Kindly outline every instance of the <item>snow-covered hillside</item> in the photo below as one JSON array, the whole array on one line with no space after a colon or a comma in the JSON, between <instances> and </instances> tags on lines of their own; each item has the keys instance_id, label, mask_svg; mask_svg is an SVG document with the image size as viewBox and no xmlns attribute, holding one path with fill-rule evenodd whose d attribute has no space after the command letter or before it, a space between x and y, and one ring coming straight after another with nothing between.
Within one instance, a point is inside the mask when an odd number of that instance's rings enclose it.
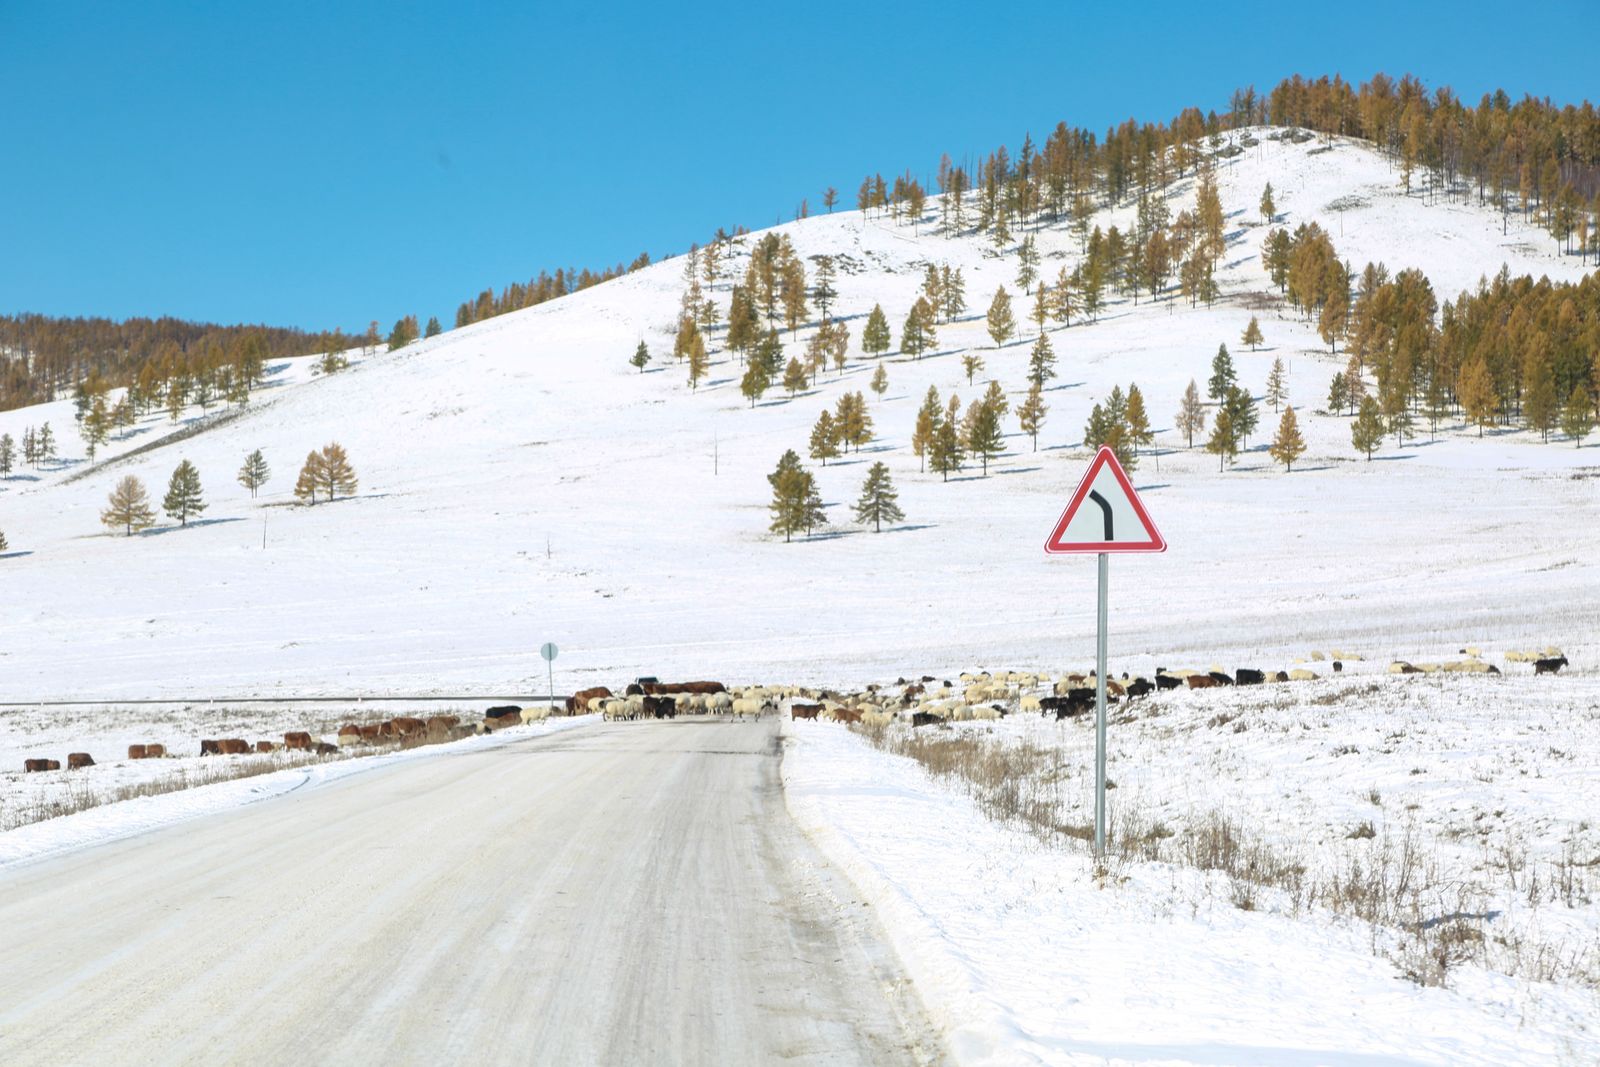
<instances>
[{"instance_id":1,"label":"snow-covered hillside","mask_svg":"<svg viewBox=\"0 0 1600 1067\"><path fill-rule=\"evenodd\" d=\"M65 457L52 468L0 482L0 525L12 547L0 560L0 701L279 693L524 691L544 685L539 643L557 642L556 690L643 673L844 683L992 663L1060 667L1091 658L1095 568L1086 560L1045 558L1040 546L1083 469L1082 430L1089 408L1116 384L1139 383L1158 432L1158 455L1145 455L1134 479L1172 548L1165 556L1117 561L1111 570L1114 669L1149 669L1159 660L1282 663L1306 647L1348 646L1371 657L1428 657L1470 642L1487 648L1561 645L1578 666L1593 662L1600 569L1590 549L1599 512L1592 450L1512 431L1479 438L1459 425L1363 462L1350 448L1348 420L1316 414L1342 362L1292 310L1252 311L1270 284L1261 266L1257 199L1270 180L1283 225L1319 220L1347 262L1423 268L1443 300L1500 269L1574 279L1582 270L1542 234L1486 210L1404 196L1388 163L1355 142L1259 143L1219 169L1230 236L1217 306L1115 301L1096 324L1051 331L1059 362L1038 452L1008 417L1007 455L946 482L920 471L908 444L915 411L929 385L972 399L991 376L1020 398L1033 328L1018 297L1022 339L995 351L982 318L997 285L1015 292L1016 256L849 211L784 225L800 254L839 257L838 314L851 324L851 364L792 401L778 388L753 409L738 393L739 367L715 345L710 383L691 393L682 367L666 361L682 283L677 259L592 289L382 354L325 379L292 367L242 415L181 441L88 472L67 402L0 414L0 433L51 421ZM788 544L767 534L768 474L785 448L801 452L820 409L866 384L875 366L858 348L864 315L881 301L897 337L928 261L964 268L969 309L921 361L888 356L889 392L868 400L877 440L817 473L832 524L815 538ZM1310 451L1289 475L1267 458L1272 413L1229 472L1170 429L1180 394L1224 341L1258 395L1272 359L1282 355ZM105 533L98 515L115 480L137 473L157 498L181 458L198 465L210 505L202 523L123 537ZM362 482L355 499L295 507L290 491L304 454L334 439L346 446ZM900 490L906 524L877 535L848 521L868 465L886 461ZM1078 258L1077 242L1062 227L1038 233L1046 279ZM263 448L275 475L256 501L233 480L245 454ZM165 416L154 416L102 459L168 433ZM1237 342L1252 312L1260 314L1267 344L1253 354ZM977 348L988 365L969 388L959 356ZM658 358L644 375L626 363L641 338ZM1095 220L1127 226L1133 211L1122 207ZM1175 188L1174 211L1194 197L1188 181ZM754 238L745 238L729 272L737 276Z\"/></svg>"}]
</instances>

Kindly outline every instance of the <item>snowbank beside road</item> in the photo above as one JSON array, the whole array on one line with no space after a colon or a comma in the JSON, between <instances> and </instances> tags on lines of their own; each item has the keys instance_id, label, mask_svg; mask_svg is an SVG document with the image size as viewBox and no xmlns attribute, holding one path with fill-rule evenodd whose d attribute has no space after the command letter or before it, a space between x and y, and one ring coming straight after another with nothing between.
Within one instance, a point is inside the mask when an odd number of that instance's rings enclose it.
<instances>
[{"instance_id":1,"label":"snowbank beside road","mask_svg":"<svg viewBox=\"0 0 1600 1067\"><path fill-rule=\"evenodd\" d=\"M1044 849L1036 839L985 819L968 798L939 786L912 761L883 754L841 727L785 722L784 778L789 809L799 824L868 897L957 1059L966 1064L1058 1064L1440 1065L1589 1064L1600 1059L1594 995L1574 988L1522 982L1467 967L1452 973L1451 988L1422 988L1399 978L1389 963L1373 954L1368 933L1345 923L1237 910L1201 873L1153 864L1129 866L1098 886L1086 855Z\"/></svg>"},{"instance_id":2,"label":"snowbank beside road","mask_svg":"<svg viewBox=\"0 0 1600 1067\"><path fill-rule=\"evenodd\" d=\"M128 837L192 819L279 796L307 787L378 770L398 762L507 745L595 723L598 715L551 719L493 734L479 735L448 743L290 768L259 776L213 783L170 793L113 803L0 833L0 870L5 868Z\"/></svg>"}]
</instances>

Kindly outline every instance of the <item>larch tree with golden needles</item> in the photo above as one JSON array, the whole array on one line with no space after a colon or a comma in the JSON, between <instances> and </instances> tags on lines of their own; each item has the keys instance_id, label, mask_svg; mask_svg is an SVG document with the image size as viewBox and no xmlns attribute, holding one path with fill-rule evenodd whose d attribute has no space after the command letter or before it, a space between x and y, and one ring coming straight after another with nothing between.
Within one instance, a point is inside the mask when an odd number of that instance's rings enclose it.
<instances>
[{"instance_id":1,"label":"larch tree with golden needles","mask_svg":"<svg viewBox=\"0 0 1600 1067\"><path fill-rule=\"evenodd\" d=\"M1275 438L1269 450L1270 455L1275 459L1284 463L1287 471L1291 471L1293 462L1305 452L1306 446L1297 424L1296 416L1292 407L1285 406Z\"/></svg>"}]
</instances>

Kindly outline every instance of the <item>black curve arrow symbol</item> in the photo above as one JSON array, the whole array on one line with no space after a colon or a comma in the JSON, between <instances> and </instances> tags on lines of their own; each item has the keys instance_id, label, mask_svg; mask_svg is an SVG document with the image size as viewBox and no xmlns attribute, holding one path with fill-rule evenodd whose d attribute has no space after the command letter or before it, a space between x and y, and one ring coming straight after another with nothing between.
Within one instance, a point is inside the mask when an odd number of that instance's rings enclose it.
<instances>
[{"instance_id":1,"label":"black curve arrow symbol","mask_svg":"<svg viewBox=\"0 0 1600 1067\"><path fill-rule=\"evenodd\" d=\"M1114 540L1112 510L1109 503L1098 491L1091 489L1089 497L1101 507L1104 517L1104 540L1108 542Z\"/></svg>"}]
</instances>

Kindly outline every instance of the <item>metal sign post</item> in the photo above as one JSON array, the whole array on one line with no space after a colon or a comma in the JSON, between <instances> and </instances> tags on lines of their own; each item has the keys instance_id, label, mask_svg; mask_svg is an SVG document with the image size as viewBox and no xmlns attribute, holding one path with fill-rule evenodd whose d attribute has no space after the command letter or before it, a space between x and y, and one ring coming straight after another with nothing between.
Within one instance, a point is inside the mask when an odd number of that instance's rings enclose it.
<instances>
[{"instance_id":1,"label":"metal sign post","mask_svg":"<svg viewBox=\"0 0 1600 1067\"><path fill-rule=\"evenodd\" d=\"M558 655L558 648L554 643L548 642L541 647L540 653L547 664L547 700L553 704L553 661Z\"/></svg>"},{"instance_id":2,"label":"metal sign post","mask_svg":"<svg viewBox=\"0 0 1600 1067\"><path fill-rule=\"evenodd\" d=\"M1098 860L1105 855L1106 832L1108 561L1110 552L1163 552L1167 543L1154 526L1111 448L1101 447L1045 545L1047 553L1095 553L1098 558L1097 639L1096 648L1095 797L1095 855ZM1086 501L1096 507L1084 508Z\"/></svg>"}]
</instances>

